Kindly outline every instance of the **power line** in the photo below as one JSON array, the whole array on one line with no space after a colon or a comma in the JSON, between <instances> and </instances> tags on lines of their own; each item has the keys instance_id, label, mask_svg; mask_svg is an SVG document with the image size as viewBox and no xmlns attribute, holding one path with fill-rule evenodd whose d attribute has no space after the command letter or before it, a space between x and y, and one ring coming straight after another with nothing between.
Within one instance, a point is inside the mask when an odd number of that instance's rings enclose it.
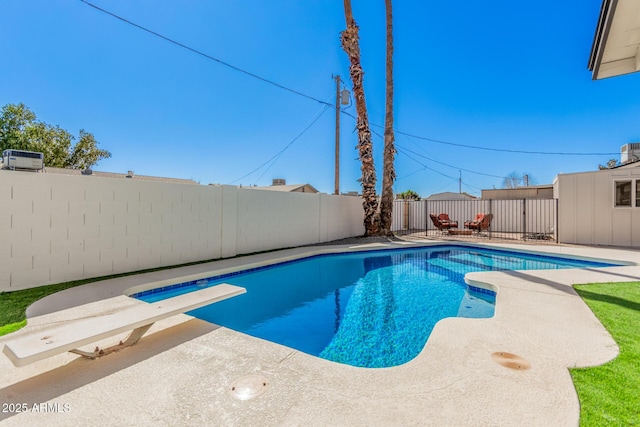
<instances>
[{"instance_id":1,"label":"power line","mask_svg":"<svg viewBox=\"0 0 640 427\"><path fill-rule=\"evenodd\" d=\"M266 165L273 161L273 163L263 173L258 179L259 180L281 155L308 130L313 126L330 106L325 105L322 109L300 133L295 137L282 149L272 157L268 160L250 172L228 184L232 184L241 180L251 175Z\"/></svg>"},{"instance_id":2,"label":"power line","mask_svg":"<svg viewBox=\"0 0 640 427\"><path fill-rule=\"evenodd\" d=\"M396 147L400 148L417 156L436 163L455 169L479 175L485 176L502 179L507 178L507 177L489 174L470 170L464 168L458 167L436 160L429 157L416 152L396 144Z\"/></svg>"},{"instance_id":3,"label":"power line","mask_svg":"<svg viewBox=\"0 0 640 427\"><path fill-rule=\"evenodd\" d=\"M620 153L608 152L601 153L577 152L547 152L537 151L517 150L493 148L455 143L424 137L399 130L394 127L394 133L401 135L422 140L433 142L446 145L482 150L489 151L514 153L523 154L552 155L583 156L616 155ZM342 113L352 118L357 120L356 116L343 110ZM370 122L370 126L380 128L385 128L381 125Z\"/></svg>"},{"instance_id":4,"label":"power line","mask_svg":"<svg viewBox=\"0 0 640 427\"><path fill-rule=\"evenodd\" d=\"M406 153L405 149L401 148L398 147L398 152L408 157L412 160L420 165L425 169L427 169L439 174L447 178L458 181L458 178L453 177L432 168L417 160L408 154Z\"/></svg>"},{"instance_id":5,"label":"power line","mask_svg":"<svg viewBox=\"0 0 640 427\"><path fill-rule=\"evenodd\" d=\"M430 161L458 170L461 170L469 173L496 178L504 179L508 177L494 175L470 170L445 163L434 159L416 152L409 149L400 145L396 141L395 146L396 148L404 150L404 155L410 158L415 161L417 161L406 153L411 153L415 155L423 158ZM376 131L372 130L371 132L381 138L383 137ZM406 179L406 176L402 177Z\"/></svg>"},{"instance_id":6,"label":"power line","mask_svg":"<svg viewBox=\"0 0 640 427\"><path fill-rule=\"evenodd\" d=\"M89 6L94 8L99 11L146 32L162 39L206 58L217 62L227 67L282 89L306 98L326 105L333 106L328 103L311 96L290 88L258 75L240 68L210 55L165 36L147 28L126 19L120 16L101 8L85 0L79 0Z\"/></svg>"},{"instance_id":7,"label":"power line","mask_svg":"<svg viewBox=\"0 0 640 427\"><path fill-rule=\"evenodd\" d=\"M333 105L319 99L283 85L233 65L168 37L135 23L129 20L97 6L85 0L80 0L81 2L101 12L173 44L211 60L239 72L279 88L319 103L333 107ZM406 136L426 141L452 146L487 151L526 154L549 155L588 156L616 155L617 153L608 152L604 153L574 152L551 152L520 150L493 148L455 143L421 136L395 129L395 133ZM341 113L356 119L354 115L341 109ZM375 124L370 125L380 128L385 128L381 125Z\"/></svg>"},{"instance_id":8,"label":"power line","mask_svg":"<svg viewBox=\"0 0 640 427\"><path fill-rule=\"evenodd\" d=\"M468 182L462 181L462 185L474 190L482 192L483 189L480 188L469 184Z\"/></svg>"},{"instance_id":9,"label":"power line","mask_svg":"<svg viewBox=\"0 0 640 427\"><path fill-rule=\"evenodd\" d=\"M463 181L462 184L463 189L463 193L472 194L470 195L478 194L481 198L483 189L473 186Z\"/></svg>"},{"instance_id":10,"label":"power line","mask_svg":"<svg viewBox=\"0 0 640 427\"><path fill-rule=\"evenodd\" d=\"M423 170L430 170L449 179L453 182L459 182L459 178L453 177L434 169L427 166L423 163L417 160L405 152L405 149L399 147L398 153L402 154L409 158L415 162L422 166L422 169L417 170L408 175L404 176L403 178L414 174ZM461 182L468 187L473 188L479 191L483 190L478 187L473 186L469 184L465 181ZM451 183L444 185L447 186L451 184Z\"/></svg>"},{"instance_id":11,"label":"power line","mask_svg":"<svg viewBox=\"0 0 640 427\"><path fill-rule=\"evenodd\" d=\"M584 156L592 156L613 155L620 154L618 153L607 152L601 153L577 152L553 152L531 151L523 150L501 149L477 146L455 143L429 138L416 135L396 130L396 133L406 136L418 139L437 143L452 146L482 150L489 151L525 154L551 155Z\"/></svg>"},{"instance_id":12,"label":"power line","mask_svg":"<svg viewBox=\"0 0 640 427\"><path fill-rule=\"evenodd\" d=\"M407 178L425 170L425 168L423 167L421 168L416 170L412 172L401 177L396 178L395 181L396 182L403 180L406 178Z\"/></svg>"},{"instance_id":13,"label":"power line","mask_svg":"<svg viewBox=\"0 0 640 427\"><path fill-rule=\"evenodd\" d=\"M395 146L398 150L397 151L402 154L406 156L423 167L423 170L427 169L437 173L443 176L457 181L458 179L445 174L437 170L432 168L417 160L408 154L408 151L421 157L426 157L424 156L420 156L419 154L395 144ZM383 137L377 132L371 129L371 133L381 138Z\"/></svg>"}]
</instances>

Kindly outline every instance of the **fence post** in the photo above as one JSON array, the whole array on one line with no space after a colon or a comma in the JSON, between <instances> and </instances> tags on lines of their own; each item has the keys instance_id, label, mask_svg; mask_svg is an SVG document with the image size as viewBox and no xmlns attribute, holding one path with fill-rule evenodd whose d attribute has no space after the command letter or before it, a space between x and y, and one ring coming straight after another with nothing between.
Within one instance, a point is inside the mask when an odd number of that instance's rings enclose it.
<instances>
[{"instance_id":1,"label":"fence post","mask_svg":"<svg viewBox=\"0 0 640 427\"><path fill-rule=\"evenodd\" d=\"M526 199L522 199L522 224L523 234L522 238L526 241L527 230L527 226L526 207Z\"/></svg>"},{"instance_id":2,"label":"fence post","mask_svg":"<svg viewBox=\"0 0 640 427\"><path fill-rule=\"evenodd\" d=\"M559 219L559 205L558 200L560 199L554 199L555 203L555 220L554 229L556 244L559 244L559 233L558 229Z\"/></svg>"},{"instance_id":3,"label":"fence post","mask_svg":"<svg viewBox=\"0 0 640 427\"><path fill-rule=\"evenodd\" d=\"M403 230L409 230L410 226L409 207L409 200L405 199L403 203Z\"/></svg>"},{"instance_id":4,"label":"fence post","mask_svg":"<svg viewBox=\"0 0 640 427\"><path fill-rule=\"evenodd\" d=\"M425 213L424 217L425 225L425 237L428 236L428 224L429 226L428 218L429 214L428 205L428 200L425 199L424 202L424 209Z\"/></svg>"},{"instance_id":5,"label":"fence post","mask_svg":"<svg viewBox=\"0 0 640 427\"><path fill-rule=\"evenodd\" d=\"M493 207L492 205L493 199L489 199L489 214L493 215ZM492 236L492 234L491 223L490 222L488 231L489 237L490 240ZM492 220L490 221L493 221L493 217Z\"/></svg>"}]
</instances>

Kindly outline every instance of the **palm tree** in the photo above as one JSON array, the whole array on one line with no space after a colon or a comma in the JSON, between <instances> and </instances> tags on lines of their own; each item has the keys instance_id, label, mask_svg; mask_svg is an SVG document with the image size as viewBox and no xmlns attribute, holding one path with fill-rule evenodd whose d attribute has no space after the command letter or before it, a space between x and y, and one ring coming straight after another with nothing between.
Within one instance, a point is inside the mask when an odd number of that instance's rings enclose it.
<instances>
[{"instance_id":1,"label":"palm tree","mask_svg":"<svg viewBox=\"0 0 640 427\"><path fill-rule=\"evenodd\" d=\"M393 80L393 49L392 16L392 0L385 0L386 14L386 94L385 117L384 142L383 165L383 175L382 192L380 206L380 234L385 235L392 235L391 227L393 204L393 185L396 177L394 165L395 150L394 141L393 96L394 87Z\"/></svg>"},{"instance_id":2,"label":"palm tree","mask_svg":"<svg viewBox=\"0 0 640 427\"><path fill-rule=\"evenodd\" d=\"M419 201L421 198L418 193L412 190L407 190L403 192L398 194L398 199L410 200L414 200Z\"/></svg>"},{"instance_id":3,"label":"palm tree","mask_svg":"<svg viewBox=\"0 0 640 427\"><path fill-rule=\"evenodd\" d=\"M345 15L347 28L341 34L342 47L350 59L350 75L353 86L353 91L356 102L357 118L356 126L358 134L358 143L357 147L361 164L361 172L362 200L364 215L365 236L379 235L379 220L377 216L378 202L375 188L376 182L375 170L372 152L372 143L363 85L363 72L360 61L359 30L353 17L350 0L344 0Z\"/></svg>"}]
</instances>

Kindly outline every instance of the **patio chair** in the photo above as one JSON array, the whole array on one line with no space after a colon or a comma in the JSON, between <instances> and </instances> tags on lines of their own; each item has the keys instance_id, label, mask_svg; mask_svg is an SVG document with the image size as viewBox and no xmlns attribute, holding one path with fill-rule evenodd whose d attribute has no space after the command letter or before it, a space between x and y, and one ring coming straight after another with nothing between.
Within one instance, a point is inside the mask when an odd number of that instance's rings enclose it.
<instances>
[{"instance_id":1,"label":"patio chair","mask_svg":"<svg viewBox=\"0 0 640 427\"><path fill-rule=\"evenodd\" d=\"M474 230L478 233L489 229L491 221L493 217L493 214L477 213L473 221L465 221L464 226L470 230Z\"/></svg>"},{"instance_id":2,"label":"patio chair","mask_svg":"<svg viewBox=\"0 0 640 427\"><path fill-rule=\"evenodd\" d=\"M438 220L444 223L449 225L448 229L449 228L458 228L458 223L459 222L450 220L449 216L445 213L442 213L438 215Z\"/></svg>"},{"instance_id":3,"label":"patio chair","mask_svg":"<svg viewBox=\"0 0 640 427\"><path fill-rule=\"evenodd\" d=\"M451 228L458 228L458 221L451 221L446 213L442 213L439 215L432 213L429 215L435 227L443 233Z\"/></svg>"}]
</instances>

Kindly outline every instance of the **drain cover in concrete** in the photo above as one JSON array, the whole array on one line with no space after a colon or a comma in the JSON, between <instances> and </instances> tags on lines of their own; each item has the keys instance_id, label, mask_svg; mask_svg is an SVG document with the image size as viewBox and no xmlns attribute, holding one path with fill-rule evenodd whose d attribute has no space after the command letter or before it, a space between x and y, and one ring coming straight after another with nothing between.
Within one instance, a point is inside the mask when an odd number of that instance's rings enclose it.
<instances>
[{"instance_id":1,"label":"drain cover in concrete","mask_svg":"<svg viewBox=\"0 0 640 427\"><path fill-rule=\"evenodd\" d=\"M268 383L266 378L260 375L251 375L239 379L232 384L229 388L229 391L232 396L240 400L250 400L263 394L266 390L268 386Z\"/></svg>"},{"instance_id":2,"label":"drain cover in concrete","mask_svg":"<svg viewBox=\"0 0 640 427\"><path fill-rule=\"evenodd\" d=\"M532 364L525 359L517 355L511 353L503 352L495 352L490 355L494 361L503 366L512 369L521 370L525 370L530 368Z\"/></svg>"}]
</instances>

